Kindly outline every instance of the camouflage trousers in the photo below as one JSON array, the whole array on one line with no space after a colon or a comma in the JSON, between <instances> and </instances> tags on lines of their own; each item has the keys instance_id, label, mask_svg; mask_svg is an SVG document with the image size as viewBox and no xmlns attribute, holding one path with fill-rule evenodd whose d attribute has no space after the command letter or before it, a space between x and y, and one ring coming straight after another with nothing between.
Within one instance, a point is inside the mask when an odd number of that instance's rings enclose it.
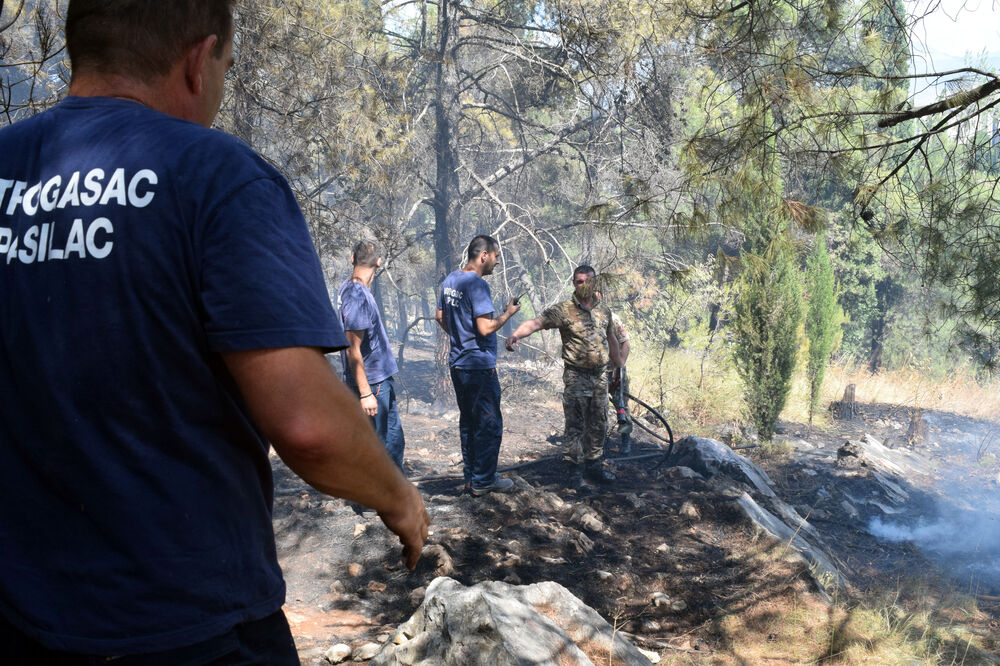
<instances>
[{"instance_id":1,"label":"camouflage trousers","mask_svg":"<svg viewBox=\"0 0 1000 666\"><path fill-rule=\"evenodd\" d=\"M566 446L565 455L578 464L597 461L601 458L607 431L607 418L608 388L606 367L601 367L590 370L567 365L564 368L564 385L563 402L565 421L564 442Z\"/></svg>"}]
</instances>

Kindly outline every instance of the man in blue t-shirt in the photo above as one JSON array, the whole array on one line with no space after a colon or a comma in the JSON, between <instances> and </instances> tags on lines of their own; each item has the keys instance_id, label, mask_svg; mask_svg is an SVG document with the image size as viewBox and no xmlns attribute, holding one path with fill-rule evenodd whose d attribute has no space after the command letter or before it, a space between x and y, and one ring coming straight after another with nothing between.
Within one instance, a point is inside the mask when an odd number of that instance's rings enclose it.
<instances>
[{"instance_id":1,"label":"man in blue t-shirt","mask_svg":"<svg viewBox=\"0 0 1000 666\"><path fill-rule=\"evenodd\" d=\"M377 434L395 463L402 469L405 440L399 416L393 377L398 369L378 307L370 289L376 270L382 264L373 241L360 241L354 247L351 259L353 269L351 277L340 286L338 292L338 304L349 347L341 352L345 383L358 394L362 410L371 417Z\"/></svg>"},{"instance_id":2,"label":"man in blue t-shirt","mask_svg":"<svg viewBox=\"0 0 1000 666\"><path fill-rule=\"evenodd\" d=\"M353 396L326 363L323 353L347 346L304 220L285 179L245 144L210 127L220 106L226 71L232 64L233 0L69 0L65 40L72 67L70 96L51 109L0 131L0 429L0 640L5 664L298 664L298 659L282 609L285 589L277 561L271 518L273 494L269 442L289 467L317 489L375 508L401 540L407 566L415 566L429 523L418 492L391 461Z\"/></svg>"},{"instance_id":3,"label":"man in blue t-shirt","mask_svg":"<svg viewBox=\"0 0 1000 666\"><path fill-rule=\"evenodd\" d=\"M450 338L449 366L460 414L460 433L464 478L467 487L475 497L490 492L504 492L513 488L512 480L497 477L496 472L503 427L500 405L500 387L496 371L497 347L496 333L520 308L512 299L503 314L495 318L490 289L483 276L492 274L499 261L499 243L491 236L477 235L468 246L466 266L449 274L442 284L435 318Z\"/></svg>"}]
</instances>

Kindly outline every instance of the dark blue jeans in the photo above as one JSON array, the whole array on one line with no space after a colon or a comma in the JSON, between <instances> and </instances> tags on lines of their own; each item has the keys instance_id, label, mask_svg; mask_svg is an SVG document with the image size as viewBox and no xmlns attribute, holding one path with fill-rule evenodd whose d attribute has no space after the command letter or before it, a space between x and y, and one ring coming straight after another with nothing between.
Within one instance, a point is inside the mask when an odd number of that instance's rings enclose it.
<instances>
[{"instance_id":1,"label":"dark blue jeans","mask_svg":"<svg viewBox=\"0 0 1000 666\"><path fill-rule=\"evenodd\" d=\"M97 666L107 664L126 666L296 666L300 664L288 623L280 610L270 616L238 625L224 634L197 644L151 654L114 657L78 654L49 649L21 632L0 615L0 643L3 663L31 666Z\"/></svg>"},{"instance_id":2,"label":"dark blue jeans","mask_svg":"<svg viewBox=\"0 0 1000 666\"><path fill-rule=\"evenodd\" d=\"M371 418L372 425L387 451L399 468L403 469L403 458L405 446L405 440L399 416L397 400L393 378L391 377L379 382L370 384L370 389L378 402L378 411L375 417ZM351 380L346 383L351 390L360 395L358 388Z\"/></svg>"},{"instance_id":3,"label":"dark blue jeans","mask_svg":"<svg viewBox=\"0 0 1000 666\"><path fill-rule=\"evenodd\" d=\"M405 445L405 439L399 416L397 400L393 378L391 377L378 383L369 385L378 402L378 412L372 419L374 428L390 456L402 470Z\"/></svg>"},{"instance_id":4,"label":"dark blue jeans","mask_svg":"<svg viewBox=\"0 0 1000 666\"><path fill-rule=\"evenodd\" d=\"M459 425L465 482L477 488L488 486L495 481L497 464L503 429L503 423L500 405L501 392L496 369L480 370L468 370L452 367L451 374L460 413Z\"/></svg>"}]
</instances>

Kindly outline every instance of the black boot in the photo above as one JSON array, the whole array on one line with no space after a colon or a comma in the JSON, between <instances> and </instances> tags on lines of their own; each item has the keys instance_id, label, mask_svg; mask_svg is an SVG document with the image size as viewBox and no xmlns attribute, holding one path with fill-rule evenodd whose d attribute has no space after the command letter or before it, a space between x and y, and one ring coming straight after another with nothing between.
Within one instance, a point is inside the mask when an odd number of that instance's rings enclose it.
<instances>
[{"instance_id":1,"label":"black boot","mask_svg":"<svg viewBox=\"0 0 1000 666\"><path fill-rule=\"evenodd\" d=\"M620 443L618 451L620 457L628 456L632 453L632 449L630 435L625 432L620 432Z\"/></svg>"},{"instance_id":2,"label":"black boot","mask_svg":"<svg viewBox=\"0 0 1000 666\"><path fill-rule=\"evenodd\" d=\"M582 492L588 492L594 490L593 486L585 480L585 469L583 465L574 465L570 477L569 487L576 489Z\"/></svg>"},{"instance_id":3,"label":"black boot","mask_svg":"<svg viewBox=\"0 0 1000 666\"><path fill-rule=\"evenodd\" d=\"M615 476L604 468L599 461L595 461L587 462L584 467L583 474L584 480L599 483L607 483L615 480Z\"/></svg>"}]
</instances>

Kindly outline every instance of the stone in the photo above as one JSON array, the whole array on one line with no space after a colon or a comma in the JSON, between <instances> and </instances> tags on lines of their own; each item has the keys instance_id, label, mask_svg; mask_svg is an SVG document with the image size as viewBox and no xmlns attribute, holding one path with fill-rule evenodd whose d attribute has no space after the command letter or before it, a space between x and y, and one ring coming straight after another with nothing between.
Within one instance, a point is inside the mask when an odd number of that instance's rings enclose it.
<instances>
[{"instance_id":1,"label":"stone","mask_svg":"<svg viewBox=\"0 0 1000 666\"><path fill-rule=\"evenodd\" d=\"M653 664L657 664L660 662L661 658L658 653L642 649L643 648L637 648L640 653L649 660L649 662Z\"/></svg>"},{"instance_id":2,"label":"stone","mask_svg":"<svg viewBox=\"0 0 1000 666\"><path fill-rule=\"evenodd\" d=\"M363 571L363 566L359 563L353 562L348 565L348 574L352 577L357 577L361 575Z\"/></svg>"},{"instance_id":3,"label":"stone","mask_svg":"<svg viewBox=\"0 0 1000 666\"><path fill-rule=\"evenodd\" d=\"M454 573L454 566L452 558L444 547L438 543L423 547L422 559L426 559L429 565L434 567L434 571L437 576L447 576Z\"/></svg>"},{"instance_id":4,"label":"stone","mask_svg":"<svg viewBox=\"0 0 1000 666\"><path fill-rule=\"evenodd\" d=\"M364 644L363 644L356 649L353 656L354 661L368 661L374 658L379 652L383 650L383 646L374 642L369 642Z\"/></svg>"},{"instance_id":5,"label":"stone","mask_svg":"<svg viewBox=\"0 0 1000 666\"><path fill-rule=\"evenodd\" d=\"M593 532L604 532L605 526L595 511L585 506L580 506L573 514L573 520L584 528Z\"/></svg>"},{"instance_id":6,"label":"stone","mask_svg":"<svg viewBox=\"0 0 1000 666\"><path fill-rule=\"evenodd\" d=\"M705 477L689 467L683 466L675 466L668 469L666 473L666 477L673 479L695 479L704 480Z\"/></svg>"},{"instance_id":7,"label":"stone","mask_svg":"<svg viewBox=\"0 0 1000 666\"><path fill-rule=\"evenodd\" d=\"M701 516L700 512L696 506L690 501L684 501L682 504L678 511L678 512L681 517L693 520L699 520Z\"/></svg>"},{"instance_id":8,"label":"stone","mask_svg":"<svg viewBox=\"0 0 1000 666\"><path fill-rule=\"evenodd\" d=\"M421 586L421 587L416 588L409 593L409 599L412 605L417 606L423 601L426 591L425 587Z\"/></svg>"},{"instance_id":9,"label":"stone","mask_svg":"<svg viewBox=\"0 0 1000 666\"><path fill-rule=\"evenodd\" d=\"M371 661L376 666L519 666L530 663L534 666L584 666L611 661L622 666L645 666L651 661L598 614L560 585L550 582L519 586L490 581L467 588L451 578L434 579L428 587L424 602L414 615L396 630L414 637L399 644L393 639Z\"/></svg>"},{"instance_id":10,"label":"stone","mask_svg":"<svg viewBox=\"0 0 1000 666\"><path fill-rule=\"evenodd\" d=\"M657 545L656 551L662 553L669 553L670 551L670 547L667 543L663 543L658 546Z\"/></svg>"},{"instance_id":11,"label":"stone","mask_svg":"<svg viewBox=\"0 0 1000 666\"><path fill-rule=\"evenodd\" d=\"M764 470L717 440L693 436L688 436L678 441L675 445L674 462L679 465L686 466L709 479L719 474L726 476L749 485L768 497L775 497L774 491L770 488L773 484Z\"/></svg>"},{"instance_id":12,"label":"stone","mask_svg":"<svg viewBox=\"0 0 1000 666\"><path fill-rule=\"evenodd\" d=\"M861 448L858 443L848 440L837 450L837 466L844 469L857 469L864 465L864 462L860 456Z\"/></svg>"},{"instance_id":13,"label":"stone","mask_svg":"<svg viewBox=\"0 0 1000 666\"><path fill-rule=\"evenodd\" d=\"M613 577L613 574L610 572L602 570L597 570L596 573L598 577L602 580L607 580Z\"/></svg>"},{"instance_id":14,"label":"stone","mask_svg":"<svg viewBox=\"0 0 1000 666\"><path fill-rule=\"evenodd\" d=\"M634 493L629 493L631 494L626 495L626 500L627 499L634 509L640 509L645 506L645 502L641 499Z\"/></svg>"},{"instance_id":15,"label":"stone","mask_svg":"<svg viewBox=\"0 0 1000 666\"><path fill-rule=\"evenodd\" d=\"M650 601L654 607L669 606L672 602L671 598L663 592L656 592L651 595Z\"/></svg>"},{"instance_id":16,"label":"stone","mask_svg":"<svg viewBox=\"0 0 1000 666\"><path fill-rule=\"evenodd\" d=\"M354 527L354 538L358 538L360 536L365 532L367 528L367 524L363 523L357 523Z\"/></svg>"},{"instance_id":17,"label":"stone","mask_svg":"<svg viewBox=\"0 0 1000 666\"><path fill-rule=\"evenodd\" d=\"M339 664L348 660L352 654L352 649L349 645L342 643L338 643L330 648L324 655L325 659L332 664Z\"/></svg>"},{"instance_id":18,"label":"stone","mask_svg":"<svg viewBox=\"0 0 1000 666\"><path fill-rule=\"evenodd\" d=\"M852 503L846 499L842 499L840 505L850 518L859 518L859 513Z\"/></svg>"}]
</instances>

